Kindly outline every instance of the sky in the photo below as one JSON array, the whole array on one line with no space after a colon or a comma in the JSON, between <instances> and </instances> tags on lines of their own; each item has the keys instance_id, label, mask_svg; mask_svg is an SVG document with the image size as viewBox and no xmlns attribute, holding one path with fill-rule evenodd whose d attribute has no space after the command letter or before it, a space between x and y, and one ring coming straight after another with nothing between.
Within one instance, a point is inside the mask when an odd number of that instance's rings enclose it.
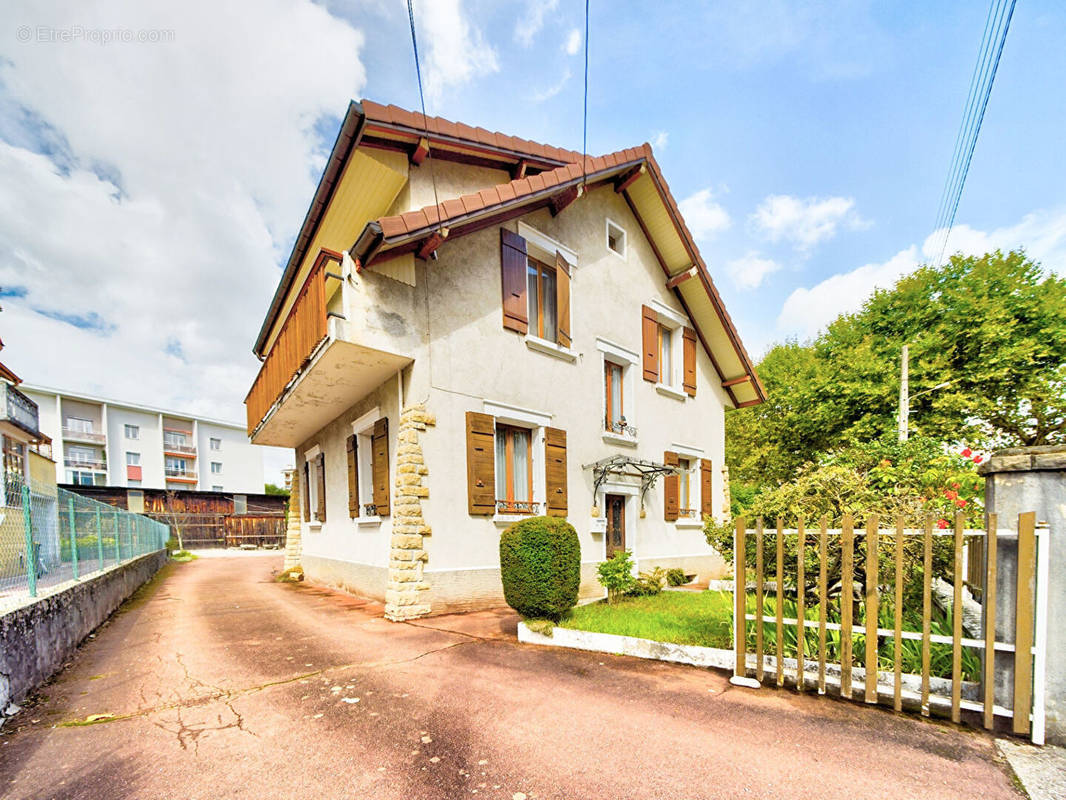
<instances>
[{"instance_id":1,"label":"sky","mask_svg":"<svg viewBox=\"0 0 1066 800\"><path fill-rule=\"evenodd\" d=\"M402 0L293 0L148 2L6 2L0 25L0 323L4 361L26 381L238 421L258 364L251 348L350 98L367 98L416 110L419 101L406 5ZM988 10L987 2L627 2L591 0L588 77L588 151L596 155L649 141L748 350L756 360L776 341L809 339L840 313L855 311L869 294L937 255L934 224ZM584 3L576 0L414 0L428 113L581 151L585 46ZM947 250L978 253L1021 246L1050 271L1066 270L1066 102L1066 7L1053 0L1019 1ZM292 457L283 451L267 454L268 480Z\"/></svg>"}]
</instances>

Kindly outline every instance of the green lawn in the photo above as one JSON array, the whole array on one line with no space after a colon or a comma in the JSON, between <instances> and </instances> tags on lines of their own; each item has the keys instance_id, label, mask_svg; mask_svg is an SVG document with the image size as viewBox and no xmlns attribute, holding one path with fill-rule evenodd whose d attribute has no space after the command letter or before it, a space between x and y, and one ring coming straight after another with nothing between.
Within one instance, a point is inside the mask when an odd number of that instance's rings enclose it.
<instances>
[{"instance_id":1,"label":"green lawn","mask_svg":"<svg viewBox=\"0 0 1066 800\"><path fill-rule=\"evenodd\" d=\"M576 607L559 623L560 627L587 631L622 635L675 643L698 645L728 649L732 647L732 593L717 592L665 591L657 595L622 599L614 607L602 602Z\"/></svg>"}]
</instances>

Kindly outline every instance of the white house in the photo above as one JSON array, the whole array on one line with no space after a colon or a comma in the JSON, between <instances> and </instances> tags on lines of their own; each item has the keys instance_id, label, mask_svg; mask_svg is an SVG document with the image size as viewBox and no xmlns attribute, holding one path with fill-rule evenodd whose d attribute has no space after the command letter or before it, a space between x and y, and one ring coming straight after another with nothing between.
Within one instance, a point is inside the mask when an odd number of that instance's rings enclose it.
<instances>
[{"instance_id":1,"label":"white house","mask_svg":"<svg viewBox=\"0 0 1066 800\"><path fill-rule=\"evenodd\" d=\"M764 401L763 389L648 145L595 158L369 102L352 103L254 348L265 363L247 398L249 432L254 443L294 447L302 509L299 559L308 578L385 601L391 619L502 603L498 558L499 532L529 513L565 516L578 531L582 549L582 596L600 595L595 566L617 549L630 549L639 568L679 566L703 578L717 576L724 565L703 539L702 516L723 514L724 411Z\"/></svg>"}]
</instances>

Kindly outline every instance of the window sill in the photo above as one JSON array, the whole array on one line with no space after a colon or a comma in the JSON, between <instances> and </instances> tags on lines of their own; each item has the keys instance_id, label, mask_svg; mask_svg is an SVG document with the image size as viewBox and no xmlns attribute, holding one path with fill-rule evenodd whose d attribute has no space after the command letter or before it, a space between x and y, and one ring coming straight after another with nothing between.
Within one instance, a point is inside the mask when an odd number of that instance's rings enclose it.
<instances>
[{"instance_id":1,"label":"window sill","mask_svg":"<svg viewBox=\"0 0 1066 800\"><path fill-rule=\"evenodd\" d=\"M681 401L684 401L687 397L686 393L673 387L658 382L655 386L657 392L662 395Z\"/></svg>"},{"instance_id":2,"label":"window sill","mask_svg":"<svg viewBox=\"0 0 1066 800\"><path fill-rule=\"evenodd\" d=\"M311 532L316 532L320 531L322 526L322 521L312 520L305 523Z\"/></svg>"},{"instance_id":3,"label":"window sill","mask_svg":"<svg viewBox=\"0 0 1066 800\"><path fill-rule=\"evenodd\" d=\"M528 348L560 359L572 363L576 361L576 355L571 349L563 347L554 342L529 334L525 335L525 341Z\"/></svg>"},{"instance_id":4,"label":"window sill","mask_svg":"<svg viewBox=\"0 0 1066 800\"><path fill-rule=\"evenodd\" d=\"M500 514L498 513L492 517L492 522L498 526L508 526L521 520L530 518L535 515L529 514Z\"/></svg>"},{"instance_id":5,"label":"window sill","mask_svg":"<svg viewBox=\"0 0 1066 800\"><path fill-rule=\"evenodd\" d=\"M702 528L703 524L701 520L689 518L680 518L674 522L677 528L689 529Z\"/></svg>"},{"instance_id":6,"label":"window sill","mask_svg":"<svg viewBox=\"0 0 1066 800\"><path fill-rule=\"evenodd\" d=\"M374 515L376 516L361 516L354 519L355 523L359 526L369 526L374 525L376 526L381 524L382 520L380 516Z\"/></svg>"},{"instance_id":7,"label":"window sill","mask_svg":"<svg viewBox=\"0 0 1066 800\"><path fill-rule=\"evenodd\" d=\"M636 447L638 443L636 437L629 436L605 431L602 435L602 440L607 443L631 447Z\"/></svg>"}]
</instances>

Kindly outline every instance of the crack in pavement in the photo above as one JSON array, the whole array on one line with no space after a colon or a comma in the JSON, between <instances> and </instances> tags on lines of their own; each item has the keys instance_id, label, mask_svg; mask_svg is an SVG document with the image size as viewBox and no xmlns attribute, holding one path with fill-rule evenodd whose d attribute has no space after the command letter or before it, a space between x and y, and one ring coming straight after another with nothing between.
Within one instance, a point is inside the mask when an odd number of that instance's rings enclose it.
<instances>
[{"instance_id":1,"label":"crack in pavement","mask_svg":"<svg viewBox=\"0 0 1066 800\"><path fill-rule=\"evenodd\" d=\"M245 732L256 735L244 727L243 717L230 705L232 700L272 688L290 684L311 678L354 669L373 670L415 662L427 656L454 648L491 640L476 640L455 642L425 651L409 658L378 662L360 662L338 665L252 686L239 689L226 690L191 677L186 668L186 676L191 681L215 691L210 693L180 700L176 702L137 710L129 713L91 721L85 720L67 720L56 723L55 728L69 728L125 721L175 710L179 711L179 724L183 725L180 720L180 710L204 705L221 700L234 714L239 724L227 725L217 729L236 727ZM179 733L179 743L182 739L181 733L168 729L153 721L155 725L171 733ZM181 728L178 730L188 733L190 729ZM184 664L178 660L184 669Z\"/></svg>"}]
</instances>

